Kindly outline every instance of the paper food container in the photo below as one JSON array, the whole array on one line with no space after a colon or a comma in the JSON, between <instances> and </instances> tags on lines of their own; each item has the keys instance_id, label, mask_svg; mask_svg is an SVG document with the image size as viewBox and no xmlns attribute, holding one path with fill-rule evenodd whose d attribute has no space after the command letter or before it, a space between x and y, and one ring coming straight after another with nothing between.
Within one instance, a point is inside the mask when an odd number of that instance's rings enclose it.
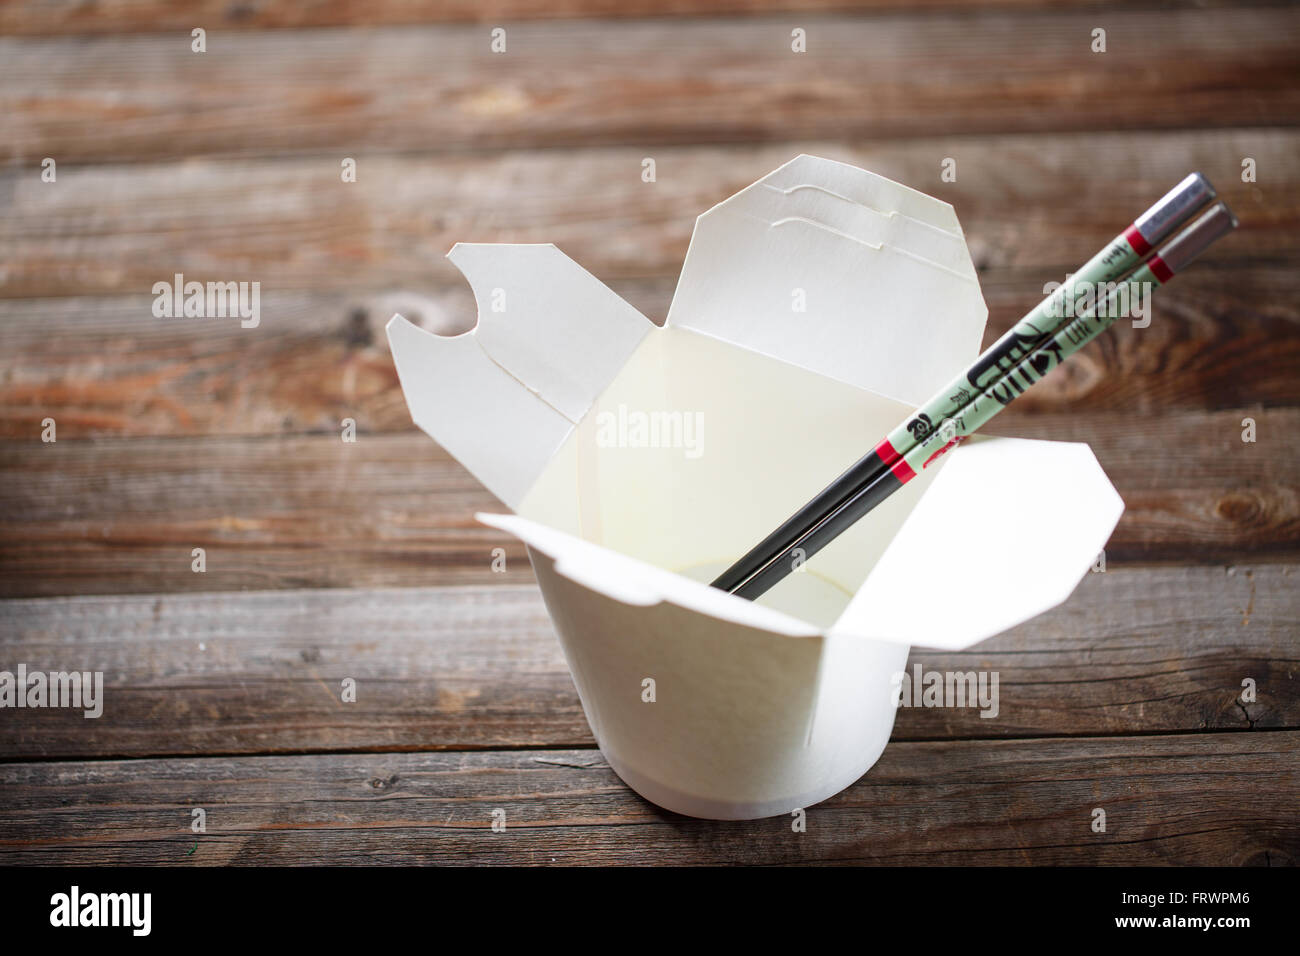
<instances>
[{"instance_id":1,"label":"paper food container","mask_svg":"<svg viewBox=\"0 0 1300 956\"><path fill-rule=\"evenodd\" d=\"M473 331L444 338L394 316L387 333L412 419L515 512L478 517L524 541L594 736L611 767L629 786L657 805L699 818L744 819L781 814L822 801L853 783L877 761L892 731L897 685L911 646L965 648L1063 602L1103 548L1124 506L1086 444L976 437L947 454L755 603L706 584L816 493L977 355L987 314L962 230L950 205L853 166L802 155L699 217L667 320L658 328L553 245L457 244L448 255L472 285L480 315Z\"/></svg>"}]
</instances>

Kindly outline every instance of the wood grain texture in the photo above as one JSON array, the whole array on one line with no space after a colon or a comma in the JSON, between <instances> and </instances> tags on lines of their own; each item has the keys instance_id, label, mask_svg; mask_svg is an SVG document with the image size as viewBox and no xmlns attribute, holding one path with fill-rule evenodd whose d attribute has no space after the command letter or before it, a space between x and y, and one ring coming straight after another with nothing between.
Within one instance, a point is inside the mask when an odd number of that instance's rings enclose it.
<instances>
[{"instance_id":1,"label":"wood grain texture","mask_svg":"<svg viewBox=\"0 0 1300 956\"><path fill-rule=\"evenodd\" d=\"M225 0L99 0L93 4L63 0L8 0L0 6L0 34L33 35L187 32L196 25L233 30L346 26L353 27L468 21L492 24L519 20L586 17L619 18L666 16L737 16L859 11L872 12L922 8L953 9L1041 8L1052 6L1051 0L785 0L773 4L755 0L548 0L544 4L531 0L314 0L310 3L230 3ZM1149 6L1219 6L1234 0L1154 0ZM1070 0L1073 7L1118 7L1121 0Z\"/></svg>"},{"instance_id":2,"label":"wood grain texture","mask_svg":"<svg viewBox=\"0 0 1300 956\"><path fill-rule=\"evenodd\" d=\"M0 667L104 670L108 697L98 721L58 709L5 711L0 733L0 863L527 863L1294 864L1300 862L1300 696L1296 563L1300 554L1300 6L1150 1L1135 11L1110 0L916 0L782 0L777 14L749 0L556 0L320 0L304 5L196 0L0 1L0 151L0 597ZM665 315L695 216L803 151L854 163L954 203L991 307L990 340L1188 170L1206 172L1243 221L1239 233L1158 298L1151 328L1121 326L999 419L995 433L1089 442L1128 504L1101 574L1087 575L1066 605L964 652L911 652L926 671L997 671L1000 709L904 708L882 760L859 783L808 812L808 833L791 833L788 818L729 825L685 819L652 807L623 786L596 750L521 545L472 519L500 505L438 446L411 428L381 328L395 310L443 332L469 327L475 303L444 254L454 241L553 242L652 318ZM153 319L150 287L180 271L187 279L261 282L263 325ZM489 28L507 26L509 54L490 53ZM807 29L809 53L790 53L791 27ZM208 54L190 52L192 27L208 29ZM41 419L57 418L59 442L39 442ZM338 440L343 417L358 420L358 444ZM338 701L345 676L359 680L358 703ZM342 158L358 159L359 182L340 182ZM208 810L208 833L190 833L194 806ZM1108 53L1089 52L1094 27L1107 29ZM57 182L40 182L43 157L58 160ZM1239 441L1245 416L1257 420L1258 442ZM1258 163L1258 183L1240 182L1245 157ZM207 572L191 571L193 547L206 548ZM1095 807L1107 810L1107 833L1090 830ZM641 182L644 157L656 159L657 182ZM492 810L506 810L508 831L491 832ZM957 182L939 180L944 159L957 161ZM508 571L491 571L492 549L505 549Z\"/></svg>"},{"instance_id":3,"label":"wood grain texture","mask_svg":"<svg viewBox=\"0 0 1300 956\"><path fill-rule=\"evenodd\" d=\"M912 14L863 17L806 16L807 53L791 52L791 19L576 21L511 24L506 54L493 53L486 25L210 34L204 55L191 52L189 35L0 39L0 110L4 158L36 165L46 155L70 164L109 160L331 151L351 156L382 151L665 144L1005 132L1295 125L1300 109L1300 64L1294 55L1300 10L1286 8L1117 10L1106 12L1107 53L1091 52L1097 11L975 12L934 19Z\"/></svg>"},{"instance_id":4,"label":"wood grain texture","mask_svg":"<svg viewBox=\"0 0 1300 956\"><path fill-rule=\"evenodd\" d=\"M0 765L0 785L13 799L0 808L0 858L4 863L230 865L437 863L442 864L757 864L840 863L894 864L1283 865L1300 861L1300 823L1295 812L1300 731L1057 741L916 742L891 743L876 766L850 788L807 811L807 832L793 833L789 817L726 823L688 819L650 806L622 784L595 750L391 755L328 755ZM192 807L205 808L207 832L197 837L189 831ZM1106 833L1091 832L1094 808L1106 811ZM492 810L505 811L506 831L492 832Z\"/></svg>"},{"instance_id":5,"label":"wood grain texture","mask_svg":"<svg viewBox=\"0 0 1300 956\"><path fill-rule=\"evenodd\" d=\"M266 435L335 430L344 418L353 418L364 433L414 430L394 369L382 326L395 311L436 330L458 329L476 314L468 286L458 285L432 294L290 293L264 296L259 328L244 330L236 320L154 319L149 297L0 300L0 439L30 440L41 433L44 418L55 418L60 439L126 436ZM1135 329L1125 322L1017 401L1017 413L1084 414L1104 412L1150 413L1300 404L1300 259L1290 263L1242 267L1228 263L1201 263L1156 295L1149 328ZM991 315L984 340L989 344L1038 301L1043 287L1037 276L1020 270L990 270L981 278ZM666 314L675 281L666 279L612 281L617 292L655 317Z\"/></svg>"},{"instance_id":6,"label":"wood grain texture","mask_svg":"<svg viewBox=\"0 0 1300 956\"><path fill-rule=\"evenodd\" d=\"M1300 405L1300 263L1269 265L1201 261L1151 296L1150 325L1141 329L1122 319L1106 334L1016 401L1016 414L1088 414L1095 411L1147 416L1181 411ZM990 313L984 339L986 348L1040 301L1045 286L1034 282L1022 271L990 270L980 277Z\"/></svg>"},{"instance_id":7,"label":"wood grain texture","mask_svg":"<svg viewBox=\"0 0 1300 956\"><path fill-rule=\"evenodd\" d=\"M1019 414L1001 416L989 434L1088 443L1125 501L1126 511L1105 549L1109 557L1117 562L1164 561L1193 563L1258 559L1269 552L1293 561L1300 549L1300 486L1294 478L1300 471L1300 447L1291 430L1300 424L1289 409L1249 409L1231 412L1155 415L1117 413L1094 416L1042 416ZM1268 421L1271 434L1269 446L1242 442L1243 423L1248 416L1257 425Z\"/></svg>"},{"instance_id":8,"label":"wood grain texture","mask_svg":"<svg viewBox=\"0 0 1300 956\"><path fill-rule=\"evenodd\" d=\"M480 154L385 156L350 147L334 154L263 160L194 160L86 167L60 158L56 183L41 183L38 163L0 173L0 263L0 298L119 294L143 296L178 272L196 281L259 281L265 297L290 291L405 292L437 298L465 282L445 255L455 242L552 242L602 280L677 278L697 215L804 152L858 165L953 203L979 270L1022 269L1033 290L1081 265L1130 221L1193 169L1209 175L1243 224L1204 261L1291 265L1300 255L1300 130L1256 129L1150 132L1139 135L1074 130L1047 135L961 137L955 129L937 138L856 143L800 139L763 145L505 151ZM343 156L358 158L358 182L340 182ZM1257 160L1258 183L1240 182L1245 157ZM940 181L943 159L956 159L957 182ZM656 159L656 182L642 182L642 158Z\"/></svg>"},{"instance_id":9,"label":"wood grain texture","mask_svg":"<svg viewBox=\"0 0 1300 956\"><path fill-rule=\"evenodd\" d=\"M525 575L522 544L474 521L473 513L505 508L436 444L419 433L365 435L351 445L334 434L256 439L196 438L0 442L0 512L8 519L0 533L0 594L12 597L87 593L138 593L303 587L412 586L502 583L490 567L492 549L500 547ZM1291 559L1300 554L1299 409L1260 409L1150 416L1121 413L1043 416L1008 412L997 420L996 435L1088 442L1126 503L1126 512L1106 548L1111 562L1216 562ZM1258 442L1241 442L1243 416L1256 419ZM191 550L206 549L206 573L191 572Z\"/></svg>"},{"instance_id":10,"label":"wood grain texture","mask_svg":"<svg viewBox=\"0 0 1300 956\"><path fill-rule=\"evenodd\" d=\"M593 746L593 742L540 595L532 585L490 587L367 589L19 600L0 602L0 654L6 669L103 671L105 678L105 712L96 720L62 709L8 711L0 725L0 759L32 759L344 751L453 750ZM1164 733L1300 727L1300 652L1295 633L1295 567L1113 569L1088 575L1067 604L962 653L913 649L908 670L998 673L998 713L983 718L978 708L904 707L898 712L894 740ZM359 683L356 703L340 703L340 683L349 676ZM1240 701L1244 678L1255 680L1257 701Z\"/></svg>"},{"instance_id":11,"label":"wood grain texture","mask_svg":"<svg viewBox=\"0 0 1300 956\"><path fill-rule=\"evenodd\" d=\"M367 437L352 445L335 436L301 436L263 440L175 439L40 445L56 454L40 457L33 446L0 445L0 512L8 517L0 562L0 590L12 597L37 587L39 593L242 589L500 582L490 568L493 547L503 547L518 574L530 574L522 545L474 521L475 511L501 511L505 507L428 438L418 434ZM206 573L191 572L191 550L206 548ZM37 501L45 502L37 514L28 508Z\"/></svg>"}]
</instances>

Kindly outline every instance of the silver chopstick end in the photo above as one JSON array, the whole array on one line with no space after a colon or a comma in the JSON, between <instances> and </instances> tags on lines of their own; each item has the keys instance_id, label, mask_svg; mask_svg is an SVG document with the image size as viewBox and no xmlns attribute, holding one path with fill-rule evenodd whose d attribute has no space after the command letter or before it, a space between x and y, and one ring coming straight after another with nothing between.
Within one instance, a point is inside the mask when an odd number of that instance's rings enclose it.
<instances>
[{"instance_id":1,"label":"silver chopstick end","mask_svg":"<svg viewBox=\"0 0 1300 956\"><path fill-rule=\"evenodd\" d=\"M1193 172L1184 179L1138 218L1134 224L1148 244L1155 246L1186 221L1191 214L1217 197L1217 193L1208 179L1201 172Z\"/></svg>"},{"instance_id":2,"label":"silver chopstick end","mask_svg":"<svg viewBox=\"0 0 1300 956\"><path fill-rule=\"evenodd\" d=\"M1217 240L1238 227L1238 219L1226 204L1221 200L1200 216L1159 251L1158 256L1173 273L1180 272Z\"/></svg>"}]
</instances>

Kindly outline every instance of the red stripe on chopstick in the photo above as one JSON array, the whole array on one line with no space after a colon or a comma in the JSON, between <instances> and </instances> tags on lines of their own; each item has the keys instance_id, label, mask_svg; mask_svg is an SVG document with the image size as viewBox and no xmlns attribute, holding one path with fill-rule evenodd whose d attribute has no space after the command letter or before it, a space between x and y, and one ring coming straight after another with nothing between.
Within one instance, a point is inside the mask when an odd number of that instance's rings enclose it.
<instances>
[{"instance_id":1,"label":"red stripe on chopstick","mask_svg":"<svg viewBox=\"0 0 1300 956\"><path fill-rule=\"evenodd\" d=\"M890 464L890 470L899 481L905 483L913 478L916 474L904 459L900 458Z\"/></svg>"},{"instance_id":2,"label":"red stripe on chopstick","mask_svg":"<svg viewBox=\"0 0 1300 956\"><path fill-rule=\"evenodd\" d=\"M885 438L872 450L881 460L886 465L890 465L901 456L899 454L887 438Z\"/></svg>"},{"instance_id":3,"label":"red stripe on chopstick","mask_svg":"<svg viewBox=\"0 0 1300 956\"><path fill-rule=\"evenodd\" d=\"M1147 266L1155 277L1162 283L1168 282L1174 275L1173 270L1161 259L1159 255L1155 255L1147 262Z\"/></svg>"},{"instance_id":4,"label":"red stripe on chopstick","mask_svg":"<svg viewBox=\"0 0 1300 956\"><path fill-rule=\"evenodd\" d=\"M1135 225L1130 225L1123 233L1124 237L1133 249L1136 254L1140 256L1145 256L1152 248L1142 235Z\"/></svg>"},{"instance_id":5,"label":"red stripe on chopstick","mask_svg":"<svg viewBox=\"0 0 1300 956\"><path fill-rule=\"evenodd\" d=\"M931 455L923 464L923 469L936 459L964 440L966 436L957 436Z\"/></svg>"}]
</instances>

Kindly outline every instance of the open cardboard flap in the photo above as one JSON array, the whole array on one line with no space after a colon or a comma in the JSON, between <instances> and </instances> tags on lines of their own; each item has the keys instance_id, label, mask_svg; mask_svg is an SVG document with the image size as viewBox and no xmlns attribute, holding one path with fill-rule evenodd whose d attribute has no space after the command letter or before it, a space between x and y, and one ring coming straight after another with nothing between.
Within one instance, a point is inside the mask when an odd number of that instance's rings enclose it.
<instances>
[{"instance_id":1,"label":"open cardboard flap","mask_svg":"<svg viewBox=\"0 0 1300 956\"><path fill-rule=\"evenodd\" d=\"M612 380L653 324L552 244L456 244L447 255L472 285L479 319L474 329L456 336L439 336L394 315L386 329L400 382L415 424L438 442L508 506L515 508L600 392Z\"/></svg>"},{"instance_id":2,"label":"open cardboard flap","mask_svg":"<svg viewBox=\"0 0 1300 956\"><path fill-rule=\"evenodd\" d=\"M765 607L518 516L478 514L478 520L508 532L555 560L556 573L627 604L647 606L665 602L735 623L796 637L826 634L953 650L965 648L1029 619L1065 601L1107 541L1124 508L1086 444L978 436L948 456L951 460L922 498L834 625L824 631L779 610Z\"/></svg>"},{"instance_id":3,"label":"open cardboard flap","mask_svg":"<svg viewBox=\"0 0 1300 956\"><path fill-rule=\"evenodd\" d=\"M953 451L950 461L904 524L836 624L834 630L927 647L960 649L1005 630L1065 601L1099 554L1122 514L1124 505L1086 444L975 436Z\"/></svg>"},{"instance_id":4,"label":"open cardboard flap","mask_svg":"<svg viewBox=\"0 0 1300 956\"><path fill-rule=\"evenodd\" d=\"M699 216L667 320L669 326L686 327L917 407L977 355L987 314L966 244L951 205L850 165L802 155Z\"/></svg>"},{"instance_id":5,"label":"open cardboard flap","mask_svg":"<svg viewBox=\"0 0 1300 956\"><path fill-rule=\"evenodd\" d=\"M621 603L647 607L666 602L740 624L794 637L819 635L819 629L785 613L732 595L691 579L516 515L477 513L477 520L512 534L531 548L554 559L556 572L566 578L593 590L600 591Z\"/></svg>"},{"instance_id":6,"label":"open cardboard flap","mask_svg":"<svg viewBox=\"0 0 1300 956\"><path fill-rule=\"evenodd\" d=\"M480 310L477 328L457 337L441 338L394 317L388 335L414 421L516 511L538 486L581 487L587 422L597 404L647 370L660 372L660 382L644 395L688 394L692 404L719 408L722 454L707 462L716 483L732 459L737 463L735 507L744 533L718 541L733 558L794 510L838 472L829 460L846 464L977 355L987 311L952 206L846 164L803 155L699 217L665 328L659 329L553 246L457 245L449 255L471 283ZM505 515L480 517L555 559L558 574L628 605L670 604L795 638L831 634L947 648L966 647L1063 601L1092 563L1117 521L1123 505L1085 445L986 438L969 441L942 458L886 504L896 509L877 535L862 521L807 566L853 548L870 552L840 584L844 598L830 628L720 592L676 572L666 560L645 561L583 524L581 501L563 522ZM785 381L764 412L774 420L785 400L784 428L749 428L731 411L743 383ZM693 336L711 343L703 377L721 381L717 395L666 389ZM645 534L656 533L657 514L644 497L610 488L605 513L642 509ZM811 461L817 469L800 482L758 481L755 461L778 473ZM777 361L762 376L731 374L755 356ZM635 474L627 449L605 473ZM681 475L709 473L699 462L682 462Z\"/></svg>"}]
</instances>

